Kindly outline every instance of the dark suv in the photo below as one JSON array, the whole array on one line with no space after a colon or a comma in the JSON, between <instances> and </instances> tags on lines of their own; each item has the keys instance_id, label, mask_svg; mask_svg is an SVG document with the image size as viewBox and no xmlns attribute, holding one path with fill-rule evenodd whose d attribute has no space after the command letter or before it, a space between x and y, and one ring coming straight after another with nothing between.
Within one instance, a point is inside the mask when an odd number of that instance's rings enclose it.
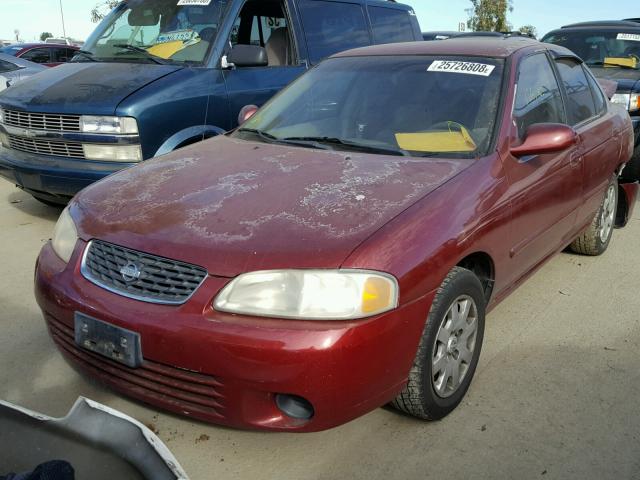
<instances>
[{"instance_id":1,"label":"dark suv","mask_svg":"<svg viewBox=\"0 0 640 480\"><path fill-rule=\"evenodd\" d=\"M63 203L84 187L118 170L224 132L236 126L239 113L244 106L254 104L260 106L293 80L324 58L343 50L375 44L422 40L419 24L412 8L392 1L370 0L127 0L119 4L103 21L70 63L45 72L35 82L27 81L0 95L0 169L0 174L42 201Z\"/></svg>"},{"instance_id":2,"label":"dark suv","mask_svg":"<svg viewBox=\"0 0 640 480\"><path fill-rule=\"evenodd\" d=\"M542 41L563 46L571 50L583 59L597 77L617 82L617 92L611 100L615 103L623 104L629 111L635 129L635 155L622 174L625 179L634 181L640 179L640 19L631 19L624 21L600 21L572 24L553 31L544 36Z\"/></svg>"}]
</instances>

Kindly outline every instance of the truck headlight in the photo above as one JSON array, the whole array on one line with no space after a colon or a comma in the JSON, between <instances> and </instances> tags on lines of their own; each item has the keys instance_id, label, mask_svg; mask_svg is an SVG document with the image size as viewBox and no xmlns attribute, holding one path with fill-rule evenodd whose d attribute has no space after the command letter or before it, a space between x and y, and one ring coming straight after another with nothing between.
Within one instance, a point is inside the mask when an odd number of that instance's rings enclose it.
<instances>
[{"instance_id":1,"label":"truck headlight","mask_svg":"<svg viewBox=\"0 0 640 480\"><path fill-rule=\"evenodd\" d=\"M364 318L382 313L396 308L398 304L399 289L396 279L390 275L377 272L354 270L276 270L249 273L241 275L230 282L218 295L214 301L214 308L220 311L232 313L266 317L309 320L347 320Z\"/></svg>"},{"instance_id":2,"label":"truck headlight","mask_svg":"<svg viewBox=\"0 0 640 480\"><path fill-rule=\"evenodd\" d=\"M133 163L142 161L142 153L140 145L111 145L89 144L83 144L84 155L86 159L93 160L119 162L126 162Z\"/></svg>"},{"instance_id":3,"label":"truck headlight","mask_svg":"<svg viewBox=\"0 0 640 480\"><path fill-rule=\"evenodd\" d=\"M69 209L68 207L64 209L57 222L54 229L52 241L52 247L56 254L66 263L68 263L75 247L78 237L76 227L69 213Z\"/></svg>"},{"instance_id":4,"label":"truck headlight","mask_svg":"<svg viewBox=\"0 0 640 480\"><path fill-rule=\"evenodd\" d=\"M630 112L632 112L640 110L640 93L634 93L630 94L615 94L610 102L622 105Z\"/></svg>"},{"instance_id":5,"label":"truck headlight","mask_svg":"<svg viewBox=\"0 0 640 480\"><path fill-rule=\"evenodd\" d=\"M114 135L137 134L139 133L137 122L135 118L129 117L101 116L89 116L85 115L80 117L81 131L85 133L110 134Z\"/></svg>"}]
</instances>

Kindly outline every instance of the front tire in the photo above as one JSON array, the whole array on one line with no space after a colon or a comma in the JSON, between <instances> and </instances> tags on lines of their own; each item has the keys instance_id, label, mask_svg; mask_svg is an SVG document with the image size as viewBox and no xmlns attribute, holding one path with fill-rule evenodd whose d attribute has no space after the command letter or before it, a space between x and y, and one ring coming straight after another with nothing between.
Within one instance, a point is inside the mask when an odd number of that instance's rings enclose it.
<instances>
[{"instance_id":1,"label":"front tire","mask_svg":"<svg viewBox=\"0 0 640 480\"><path fill-rule=\"evenodd\" d=\"M454 267L447 276L437 292L428 317L413 365L410 372L407 385L391 404L398 409L415 417L428 420L438 420L452 412L462 400L469 387L477 366L483 341L486 304L482 285L476 275L470 271L460 267Z\"/></svg>"},{"instance_id":2,"label":"front tire","mask_svg":"<svg viewBox=\"0 0 640 480\"><path fill-rule=\"evenodd\" d=\"M610 183L605 193L604 198L592 222L587 229L578 237L573 242L570 247L573 252L580 254L592 256L598 256L604 253L608 247L613 233L618 205L618 192L619 192L617 179L613 179Z\"/></svg>"}]
</instances>

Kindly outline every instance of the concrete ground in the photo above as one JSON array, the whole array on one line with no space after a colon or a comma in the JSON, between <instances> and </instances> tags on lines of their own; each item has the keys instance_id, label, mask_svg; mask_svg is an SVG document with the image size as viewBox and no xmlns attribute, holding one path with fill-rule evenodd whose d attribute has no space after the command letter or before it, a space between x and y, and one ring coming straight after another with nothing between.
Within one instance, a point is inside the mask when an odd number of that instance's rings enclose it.
<instances>
[{"instance_id":1,"label":"concrete ground","mask_svg":"<svg viewBox=\"0 0 640 480\"><path fill-rule=\"evenodd\" d=\"M4 181L0 182L0 334L0 398L55 416L63 416L80 394L120 410L155 428L193 479L405 479L448 478L640 479L640 256L640 207L628 228L616 231L608 253L598 259L560 254L488 316L481 362L470 390L461 407L443 421L428 424L401 415L384 407L342 427L316 434L274 434L237 431L196 422L162 413L125 399L80 377L67 365L50 341L32 294L33 266L40 247L50 236L59 210L45 207Z\"/></svg>"}]
</instances>

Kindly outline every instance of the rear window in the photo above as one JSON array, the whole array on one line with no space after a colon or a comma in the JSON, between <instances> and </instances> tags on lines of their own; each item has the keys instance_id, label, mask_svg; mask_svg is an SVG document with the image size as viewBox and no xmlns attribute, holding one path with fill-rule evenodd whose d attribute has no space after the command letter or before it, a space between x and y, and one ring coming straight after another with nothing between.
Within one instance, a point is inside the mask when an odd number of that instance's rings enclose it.
<instances>
[{"instance_id":1,"label":"rear window","mask_svg":"<svg viewBox=\"0 0 640 480\"><path fill-rule=\"evenodd\" d=\"M408 11L381 7L369 7L369 12L371 20L375 43L379 44L386 43L407 42L416 40L414 33L412 23Z\"/></svg>"},{"instance_id":2,"label":"rear window","mask_svg":"<svg viewBox=\"0 0 640 480\"><path fill-rule=\"evenodd\" d=\"M300 8L310 60L314 64L325 58L338 52L354 48L370 45L371 41L362 7L358 4L340 3L325 1L307 1L300 1Z\"/></svg>"}]
</instances>

